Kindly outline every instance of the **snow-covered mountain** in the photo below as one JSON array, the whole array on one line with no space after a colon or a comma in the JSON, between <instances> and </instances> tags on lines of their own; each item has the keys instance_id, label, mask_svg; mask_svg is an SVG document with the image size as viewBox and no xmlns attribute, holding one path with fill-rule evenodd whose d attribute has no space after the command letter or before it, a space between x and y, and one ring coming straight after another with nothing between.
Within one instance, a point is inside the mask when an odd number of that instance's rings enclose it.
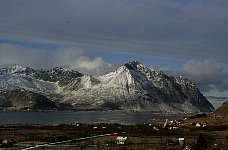
<instances>
[{"instance_id":1,"label":"snow-covered mountain","mask_svg":"<svg viewBox=\"0 0 228 150\"><path fill-rule=\"evenodd\" d=\"M40 94L54 102L57 107L62 107L78 109L111 109L132 110L143 111L148 110L152 111L173 112L205 112L214 111L213 107L199 91L194 83L182 77L170 77L157 70L150 69L138 62L135 61L128 63L109 73L98 77L80 73L76 71L60 68L57 67L49 70L35 70L30 68L26 68L16 65L6 68L0 69L0 89L4 91L10 91L20 89ZM17 108L16 104L14 107ZM1 96L0 101L2 101Z\"/></svg>"}]
</instances>

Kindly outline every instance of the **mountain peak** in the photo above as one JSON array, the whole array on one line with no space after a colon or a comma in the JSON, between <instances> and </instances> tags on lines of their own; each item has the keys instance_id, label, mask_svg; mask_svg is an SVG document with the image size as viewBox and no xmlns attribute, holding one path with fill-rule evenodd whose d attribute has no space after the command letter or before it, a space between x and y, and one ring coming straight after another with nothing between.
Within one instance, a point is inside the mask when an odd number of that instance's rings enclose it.
<instances>
[{"instance_id":1,"label":"mountain peak","mask_svg":"<svg viewBox=\"0 0 228 150\"><path fill-rule=\"evenodd\" d=\"M74 71L72 70L60 67L55 67L51 69L48 71L55 72L61 72Z\"/></svg>"},{"instance_id":2,"label":"mountain peak","mask_svg":"<svg viewBox=\"0 0 228 150\"><path fill-rule=\"evenodd\" d=\"M8 73L14 73L26 70L27 69L17 64L13 64L15 65L11 65L10 67L3 68L2 67L1 72Z\"/></svg>"},{"instance_id":3,"label":"mountain peak","mask_svg":"<svg viewBox=\"0 0 228 150\"><path fill-rule=\"evenodd\" d=\"M125 64L134 64L132 65L143 64L138 61L132 61Z\"/></svg>"},{"instance_id":4,"label":"mountain peak","mask_svg":"<svg viewBox=\"0 0 228 150\"><path fill-rule=\"evenodd\" d=\"M17 70L26 69L20 65L16 64L12 65L8 68L10 68L16 70Z\"/></svg>"},{"instance_id":5,"label":"mountain peak","mask_svg":"<svg viewBox=\"0 0 228 150\"><path fill-rule=\"evenodd\" d=\"M133 62L125 63L127 64L123 65L129 69L134 70L136 70L140 67L145 67L143 64L137 61L131 61Z\"/></svg>"}]
</instances>

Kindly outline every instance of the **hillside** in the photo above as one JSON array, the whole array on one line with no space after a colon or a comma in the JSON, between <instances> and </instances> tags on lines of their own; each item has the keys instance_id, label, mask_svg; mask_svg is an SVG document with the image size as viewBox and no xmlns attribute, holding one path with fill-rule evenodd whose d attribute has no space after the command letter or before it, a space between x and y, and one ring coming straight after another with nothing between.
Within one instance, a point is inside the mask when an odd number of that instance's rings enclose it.
<instances>
[{"instance_id":1,"label":"hillside","mask_svg":"<svg viewBox=\"0 0 228 150\"><path fill-rule=\"evenodd\" d=\"M54 102L50 100L46 97L42 95L29 91L22 90L20 89L15 89L17 90L5 91L0 90L0 108L4 109L8 109L17 110L17 109L24 110L28 109L37 110L42 110L53 109L57 108L57 107Z\"/></svg>"},{"instance_id":2,"label":"hillside","mask_svg":"<svg viewBox=\"0 0 228 150\"><path fill-rule=\"evenodd\" d=\"M218 115L223 116L228 116L228 101L227 101L225 102L224 102L222 106L217 109L214 113L214 114L218 116Z\"/></svg>"}]
</instances>

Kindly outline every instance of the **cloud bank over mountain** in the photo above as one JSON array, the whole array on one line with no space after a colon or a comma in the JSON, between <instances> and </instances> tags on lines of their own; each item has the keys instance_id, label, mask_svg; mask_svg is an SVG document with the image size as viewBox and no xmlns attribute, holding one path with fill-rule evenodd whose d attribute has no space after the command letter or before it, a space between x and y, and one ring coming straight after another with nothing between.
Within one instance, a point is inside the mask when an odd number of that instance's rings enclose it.
<instances>
[{"instance_id":1,"label":"cloud bank over mountain","mask_svg":"<svg viewBox=\"0 0 228 150\"><path fill-rule=\"evenodd\" d=\"M51 51L36 49L26 48L24 47L6 44L0 44L0 67L4 67L9 66L15 64L19 64L26 67L30 67L40 69L49 69L53 67L63 67L79 71L83 73L98 75L106 73L111 70L112 70L118 66L116 64L112 64L106 61L101 57L89 57L83 54L82 50L74 48L68 48ZM184 76L195 82L199 87L201 91L205 92L211 90L215 90L224 91L228 89L228 73L224 71L223 64L219 63L212 59L206 59L201 61L193 59L187 62L182 66L181 70L176 70L173 68L160 68L163 72L173 76L180 75Z\"/></svg>"},{"instance_id":2,"label":"cloud bank over mountain","mask_svg":"<svg viewBox=\"0 0 228 150\"><path fill-rule=\"evenodd\" d=\"M0 44L0 67L6 67L15 64L23 65L23 66L41 69L49 69L53 67L62 67L69 68L75 70L77 70L84 73L92 74L96 75L104 73L114 68L113 67L111 63L106 62L103 58L99 57L91 58L87 56L84 56L82 51L80 49L72 48L65 48L59 49L52 51L42 50L33 48L33 49L14 45L4 44Z\"/></svg>"},{"instance_id":3,"label":"cloud bank over mountain","mask_svg":"<svg viewBox=\"0 0 228 150\"><path fill-rule=\"evenodd\" d=\"M184 76L195 82L199 87L201 91L206 92L210 90L217 90L223 92L227 90L228 88L228 73L224 71L224 66L220 63L219 63L212 59L196 60L192 59L184 64L180 70L176 70L172 68L167 67L163 68L160 68L162 71L170 75L179 75Z\"/></svg>"},{"instance_id":4,"label":"cloud bank over mountain","mask_svg":"<svg viewBox=\"0 0 228 150\"><path fill-rule=\"evenodd\" d=\"M201 61L192 60L188 62L183 66L182 70L184 75L187 76L193 80L200 85L200 88L205 91L213 89L217 89L218 90L223 91L228 89L228 73L224 71L222 64L216 63L214 60L208 59Z\"/></svg>"}]
</instances>

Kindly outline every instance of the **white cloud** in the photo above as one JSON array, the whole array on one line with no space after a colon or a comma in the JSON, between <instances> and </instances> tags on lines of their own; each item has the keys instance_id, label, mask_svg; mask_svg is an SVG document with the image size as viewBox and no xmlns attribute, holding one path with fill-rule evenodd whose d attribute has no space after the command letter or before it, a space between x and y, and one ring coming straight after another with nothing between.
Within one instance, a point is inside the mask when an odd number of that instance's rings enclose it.
<instances>
[{"instance_id":1,"label":"white cloud","mask_svg":"<svg viewBox=\"0 0 228 150\"><path fill-rule=\"evenodd\" d=\"M99 57L93 58L94 59L84 56L82 56L78 58L75 62L70 64L70 68L78 70L82 72L95 75L99 75L108 72L106 71L110 71L113 67L110 63L105 62L103 58Z\"/></svg>"},{"instance_id":2,"label":"white cloud","mask_svg":"<svg viewBox=\"0 0 228 150\"><path fill-rule=\"evenodd\" d=\"M215 93L222 93L227 95L228 91L228 73L224 71L223 64L219 63L216 60L208 58L210 59L198 60L193 59L188 61L184 64L180 70L178 70L168 67L158 68L166 74L170 76L176 76L180 75L185 77L195 83L196 83L201 92L207 93L213 95L213 91Z\"/></svg>"},{"instance_id":3,"label":"white cloud","mask_svg":"<svg viewBox=\"0 0 228 150\"><path fill-rule=\"evenodd\" d=\"M62 67L71 69L76 70L83 73L87 73L95 75L98 75L110 70L113 66L102 58L100 57L92 58L85 56L84 55L81 49L70 47L72 48L62 48L55 50L50 51L37 49L33 48L26 48L21 46L8 44L0 44L0 67L6 67L14 64L18 64L23 66L26 67L31 67L37 69L49 69L53 67Z\"/></svg>"},{"instance_id":4,"label":"white cloud","mask_svg":"<svg viewBox=\"0 0 228 150\"><path fill-rule=\"evenodd\" d=\"M202 91L215 90L223 91L228 89L228 74L224 71L223 66L222 64L216 62L215 60L211 59L205 59L205 60L198 61L200 60L191 60L184 64L181 71L181 74L185 76L195 82L199 87Z\"/></svg>"}]
</instances>

